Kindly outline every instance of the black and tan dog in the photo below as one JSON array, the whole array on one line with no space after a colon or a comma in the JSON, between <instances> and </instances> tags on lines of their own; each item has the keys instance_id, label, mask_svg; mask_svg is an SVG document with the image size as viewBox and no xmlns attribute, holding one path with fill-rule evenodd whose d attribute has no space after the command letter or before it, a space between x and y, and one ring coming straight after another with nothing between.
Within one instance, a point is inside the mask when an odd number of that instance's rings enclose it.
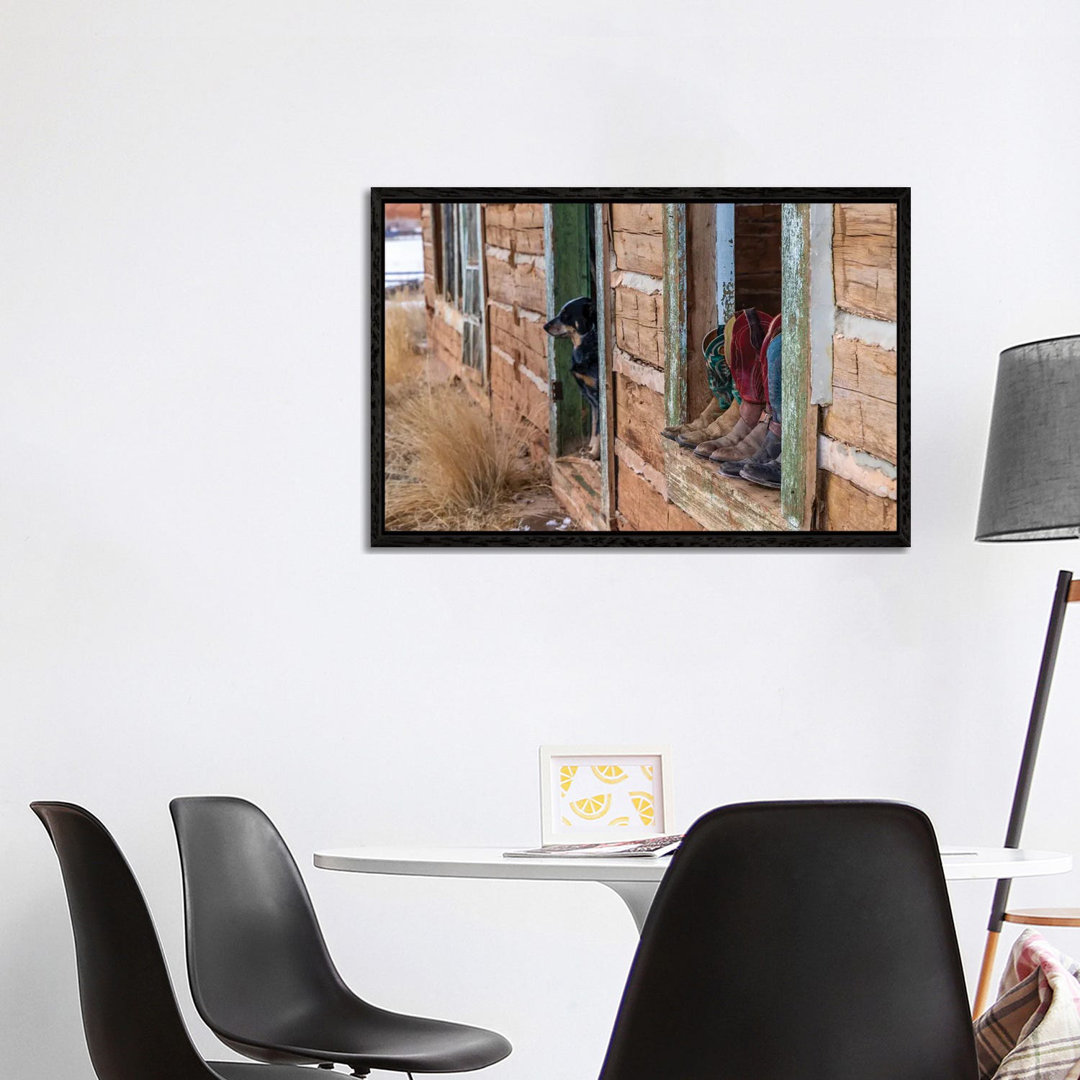
<instances>
[{"instance_id":1,"label":"black and tan dog","mask_svg":"<svg viewBox=\"0 0 1080 1080\"><path fill-rule=\"evenodd\" d=\"M567 302L555 317L544 325L544 330L550 335L557 338L569 338L573 344L571 372L590 408L591 420L591 439L584 456L593 460L599 459L599 442L598 425L600 404L599 397L599 361L595 306L589 297L579 297Z\"/></svg>"}]
</instances>

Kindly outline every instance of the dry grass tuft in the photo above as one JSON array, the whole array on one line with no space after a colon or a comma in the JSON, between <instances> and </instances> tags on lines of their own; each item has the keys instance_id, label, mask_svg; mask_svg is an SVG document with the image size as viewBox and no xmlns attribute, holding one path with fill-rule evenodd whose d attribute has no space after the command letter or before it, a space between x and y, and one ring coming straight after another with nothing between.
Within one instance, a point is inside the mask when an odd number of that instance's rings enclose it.
<instances>
[{"instance_id":1,"label":"dry grass tuft","mask_svg":"<svg viewBox=\"0 0 1080 1080\"><path fill-rule=\"evenodd\" d=\"M386 525L391 530L470 531L504 531L518 527L523 513L518 497L545 486L526 453L526 423L505 426L497 425L461 391L450 386L414 385L412 393L400 395L392 407L388 398L386 456Z\"/></svg>"},{"instance_id":2,"label":"dry grass tuft","mask_svg":"<svg viewBox=\"0 0 1080 1080\"><path fill-rule=\"evenodd\" d=\"M418 290L409 290L396 293L387 300L385 307L384 330L385 363L384 374L387 387L395 387L407 380L417 377L422 367L422 359L426 341L426 312L422 293Z\"/></svg>"}]
</instances>

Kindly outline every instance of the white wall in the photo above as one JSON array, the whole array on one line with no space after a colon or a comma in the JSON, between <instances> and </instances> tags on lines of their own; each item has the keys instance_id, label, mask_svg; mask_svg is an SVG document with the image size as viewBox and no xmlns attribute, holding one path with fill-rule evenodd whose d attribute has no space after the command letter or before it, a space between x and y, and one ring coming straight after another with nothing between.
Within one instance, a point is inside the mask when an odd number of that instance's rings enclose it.
<instances>
[{"instance_id":1,"label":"white wall","mask_svg":"<svg viewBox=\"0 0 1080 1080\"><path fill-rule=\"evenodd\" d=\"M717 802L770 796L885 796L927 808L946 843L1001 842L1056 569L1080 567L1075 545L976 546L972 539L997 352L1013 342L1077 331L1078 8L1070 2L739 4L411 3L10 0L0 17L2 132L0 563L3 884L0 927L3 1075L37 1057L72 1079L92 1076L79 1027L69 928L55 858L26 803L53 797L87 804L115 830L147 892L200 1047L223 1054L192 1015L183 978L178 872L166 801L176 793L239 792L266 806L302 861L336 958L356 988L381 1004L484 1023L509 1034L517 1051L488 1075L505 1080L596 1076L636 937L620 901L599 887L357 878L309 869L313 849L352 842L521 843L536 840L535 750L541 742L669 741L682 824ZM913 546L909 552L366 552L367 188L391 184L911 185L913 189ZM1080 624L1068 626L1025 838L1030 845L1080 852L1080 817L1074 810ZM971 882L953 889L965 959L976 968L991 885ZM1013 894L1030 903L1080 901L1080 876L1018 884Z\"/></svg>"}]
</instances>

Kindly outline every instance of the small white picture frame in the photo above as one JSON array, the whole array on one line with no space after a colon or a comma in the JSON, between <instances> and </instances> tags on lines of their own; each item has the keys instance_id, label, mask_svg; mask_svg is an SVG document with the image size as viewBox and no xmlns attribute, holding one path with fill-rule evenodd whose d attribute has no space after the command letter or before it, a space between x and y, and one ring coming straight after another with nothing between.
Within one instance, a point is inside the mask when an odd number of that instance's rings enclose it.
<instances>
[{"instance_id":1,"label":"small white picture frame","mask_svg":"<svg viewBox=\"0 0 1080 1080\"><path fill-rule=\"evenodd\" d=\"M632 840L671 834L675 830L671 802L670 769L670 751L668 747L542 746L540 750L541 844Z\"/></svg>"}]
</instances>

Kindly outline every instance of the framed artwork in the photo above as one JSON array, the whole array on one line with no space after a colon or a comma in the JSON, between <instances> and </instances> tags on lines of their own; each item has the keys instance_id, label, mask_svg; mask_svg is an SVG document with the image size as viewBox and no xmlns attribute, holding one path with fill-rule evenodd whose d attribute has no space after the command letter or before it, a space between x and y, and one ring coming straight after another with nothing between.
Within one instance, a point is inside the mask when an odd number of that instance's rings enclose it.
<instances>
[{"instance_id":1,"label":"framed artwork","mask_svg":"<svg viewBox=\"0 0 1080 1080\"><path fill-rule=\"evenodd\" d=\"M668 763L671 755L666 748L650 747L616 748L592 746L577 747L545 746L540 748L541 826L542 844L561 843L582 843L638 839L669 834L673 831Z\"/></svg>"},{"instance_id":2,"label":"framed artwork","mask_svg":"<svg viewBox=\"0 0 1080 1080\"><path fill-rule=\"evenodd\" d=\"M372 190L371 431L371 546L909 546L910 542L910 188L516 189L385 188Z\"/></svg>"}]
</instances>

